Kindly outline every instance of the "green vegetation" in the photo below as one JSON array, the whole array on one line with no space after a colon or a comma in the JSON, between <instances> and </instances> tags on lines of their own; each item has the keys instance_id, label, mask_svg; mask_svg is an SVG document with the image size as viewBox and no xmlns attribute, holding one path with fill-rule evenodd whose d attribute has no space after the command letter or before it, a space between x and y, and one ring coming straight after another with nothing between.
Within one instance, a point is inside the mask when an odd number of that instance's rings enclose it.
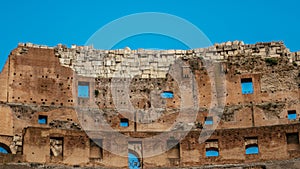
<instances>
[{"instance_id":1,"label":"green vegetation","mask_svg":"<svg viewBox=\"0 0 300 169\"><path fill-rule=\"evenodd\" d=\"M266 57L265 62L268 64L266 65L273 66L278 64L278 62L277 58L267 58Z\"/></svg>"}]
</instances>

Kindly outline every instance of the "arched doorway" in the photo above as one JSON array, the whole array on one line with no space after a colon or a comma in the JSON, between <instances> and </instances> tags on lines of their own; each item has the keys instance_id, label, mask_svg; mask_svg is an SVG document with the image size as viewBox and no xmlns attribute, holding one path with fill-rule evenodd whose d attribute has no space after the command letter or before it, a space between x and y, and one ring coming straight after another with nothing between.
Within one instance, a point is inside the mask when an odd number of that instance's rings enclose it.
<instances>
[{"instance_id":1,"label":"arched doorway","mask_svg":"<svg viewBox=\"0 0 300 169\"><path fill-rule=\"evenodd\" d=\"M2 143L0 143L0 153L3 154L10 154L11 153L10 148L6 145Z\"/></svg>"},{"instance_id":2,"label":"arched doorway","mask_svg":"<svg viewBox=\"0 0 300 169\"><path fill-rule=\"evenodd\" d=\"M140 169L141 167L140 159L139 158L137 154L131 151L129 151L128 156L128 165L129 169Z\"/></svg>"}]
</instances>

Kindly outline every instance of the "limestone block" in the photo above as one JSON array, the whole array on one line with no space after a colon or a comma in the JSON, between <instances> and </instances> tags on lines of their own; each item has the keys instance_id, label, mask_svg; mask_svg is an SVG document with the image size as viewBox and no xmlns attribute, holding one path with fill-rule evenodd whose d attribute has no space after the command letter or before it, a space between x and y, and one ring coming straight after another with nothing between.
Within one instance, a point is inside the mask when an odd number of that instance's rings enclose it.
<instances>
[{"instance_id":1,"label":"limestone block","mask_svg":"<svg viewBox=\"0 0 300 169\"><path fill-rule=\"evenodd\" d=\"M217 57L219 58L217 59L221 59L221 60L225 59L225 57L221 55Z\"/></svg>"},{"instance_id":2,"label":"limestone block","mask_svg":"<svg viewBox=\"0 0 300 169\"><path fill-rule=\"evenodd\" d=\"M181 50L175 50L175 54L182 54L184 52Z\"/></svg>"},{"instance_id":3,"label":"limestone block","mask_svg":"<svg viewBox=\"0 0 300 169\"><path fill-rule=\"evenodd\" d=\"M150 74L150 78L157 78L157 74Z\"/></svg>"},{"instance_id":4,"label":"limestone block","mask_svg":"<svg viewBox=\"0 0 300 169\"><path fill-rule=\"evenodd\" d=\"M149 78L149 74L142 74L142 78Z\"/></svg>"},{"instance_id":5,"label":"limestone block","mask_svg":"<svg viewBox=\"0 0 300 169\"><path fill-rule=\"evenodd\" d=\"M106 60L105 65L106 66L111 66L111 60Z\"/></svg>"},{"instance_id":6,"label":"limestone block","mask_svg":"<svg viewBox=\"0 0 300 169\"><path fill-rule=\"evenodd\" d=\"M233 43L231 44L235 45L239 45L240 42L238 41L233 41Z\"/></svg>"},{"instance_id":7,"label":"limestone block","mask_svg":"<svg viewBox=\"0 0 300 169\"><path fill-rule=\"evenodd\" d=\"M168 54L172 55L175 54L175 50L168 50L167 53Z\"/></svg>"},{"instance_id":8,"label":"limestone block","mask_svg":"<svg viewBox=\"0 0 300 169\"><path fill-rule=\"evenodd\" d=\"M116 55L115 58L116 63L117 62L121 62L122 61L121 56L122 55Z\"/></svg>"},{"instance_id":9,"label":"limestone block","mask_svg":"<svg viewBox=\"0 0 300 169\"><path fill-rule=\"evenodd\" d=\"M158 72L157 74L157 78L166 78L166 73L162 72Z\"/></svg>"},{"instance_id":10,"label":"limestone block","mask_svg":"<svg viewBox=\"0 0 300 169\"><path fill-rule=\"evenodd\" d=\"M178 58L183 58L184 55L175 55L175 60L180 59Z\"/></svg>"},{"instance_id":11,"label":"limestone block","mask_svg":"<svg viewBox=\"0 0 300 169\"><path fill-rule=\"evenodd\" d=\"M231 56L233 56L234 52L232 51L228 51L228 55Z\"/></svg>"},{"instance_id":12,"label":"limestone block","mask_svg":"<svg viewBox=\"0 0 300 169\"><path fill-rule=\"evenodd\" d=\"M124 49L118 49L117 52L117 54L124 54Z\"/></svg>"},{"instance_id":13,"label":"limestone block","mask_svg":"<svg viewBox=\"0 0 300 169\"><path fill-rule=\"evenodd\" d=\"M218 148L218 142L206 142L205 145L206 148Z\"/></svg>"},{"instance_id":14,"label":"limestone block","mask_svg":"<svg viewBox=\"0 0 300 169\"><path fill-rule=\"evenodd\" d=\"M187 54L191 54L195 51L191 50L187 50L186 52Z\"/></svg>"},{"instance_id":15,"label":"limestone block","mask_svg":"<svg viewBox=\"0 0 300 169\"><path fill-rule=\"evenodd\" d=\"M25 44L23 43L18 43L18 46L25 46Z\"/></svg>"},{"instance_id":16,"label":"limestone block","mask_svg":"<svg viewBox=\"0 0 300 169\"><path fill-rule=\"evenodd\" d=\"M131 54L131 49L128 47L127 46L124 50L124 54Z\"/></svg>"},{"instance_id":17,"label":"limestone block","mask_svg":"<svg viewBox=\"0 0 300 169\"><path fill-rule=\"evenodd\" d=\"M46 45L41 45L40 48L43 49L48 49L50 47L44 46Z\"/></svg>"},{"instance_id":18,"label":"limestone block","mask_svg":"<svg viewBox=\"0 0 300 169\"><path fill-rule=\"evenodd\" d=\"M113 74L109 73L108 75L107 73L107 78L112 78L113 76Z\"/></svg>"},{"instance_id":19,"label":"limestone block","mask_svg":"<svg viewBox=\"0 0 300 169\"><path fill-rule=\"evenodd\" d=\"M269 55L269 57L280 57L280 55L276 54L271 54L273 55Z\"/></svg>"},{"instance_id":20,"label":"limestone block","mask_svg":"<svg viewBox=\"0 0 300 169\"><path fill-rule=\"evenodd\" d=\"M22 141L22 137L21 136L17 136L17 135L13 137L13 142Z\"/></svg>"},{"instance_id":21,"label":"limestone block","mask_svg":"<svg viewBox=\"0 0 300 169\"><path fill-rule=\"evenodd\" d=\"M225 46L231 46L232 44L232 42L231 41L227 41L225 44Z\"/></svg>"},{"instance_id":22,"label":"limestone block","mask_svg":"<svg viewBox=\"0 0 300 169\"><path fill-rule=\"evenodd\" d=\"M92 61L92 65L98 66L102 66L103 64L103 62L101 61Z\"/></svg>"},{"instance_id":23,"label":"limestone block","mask_svg":"<svg viewBox=\"0 0 300 169\"><path fill-rule=\"evenodd\" d=\"M29 42L25 43L25 46L29 47L33 47L33 44L31 43L27 43Z\"/></svg>"},{"instance_id":24,"label":"limestone block","mask_svg":"<svg viewBox=\"0 0 300 169\"><path fill-rule=\"evenodd\" d=\"M15 145L18 146L22 146L22 140L20 141L15 142Z\"/></svg>"},{"instance_id":25,"label":"limestone block","mask_svg":"<svg viewBox=\"0 0 300 169\"><path fill-rule=\"evenodd\" d=\"M257 144L257 139L248 139L245 141L245 145Z\"/></svg>"},{"instance_id":26,"label":"limestone block","mask_svg":"<svg viewBox=\"0 0 300 169\"><path fill-rule=\"evenodd\" d=\"M234 51L233 52L233 56L236 56L240 53L238 52L240 51L236 50Z\"/></svg>"},{"instance_id":27,"label":"limestone block","mask_svg":"<svg viewBox=\"0 0 300 169\"><path fill-rule=\"evenodd\" d=\"M40 45L33 44L32 47L35 48L40 48Z\"/></svg>"},{"instance_id":28,"label":"limestone block","mask_svg":"<svg viewBox=\"0 0 300 169\"><path fill-rule=\"evenodd\" d=\"M150 74L152 72L149 70L144 70L143 73L146 74Z\"/></svg>"},{"instance_id":29,"label":"limestone block","mask_svg":"<svg viewBox=\"0 0 300 169\"><path fill-rule=\"evenodd\" d=\"M214 47L216 46L210 46L212 47L208 47L208 51L212 52L216 52L218 50Z\"/></svg>"},{"instance_id":30,"label":"limestone block","mask_svg":"<svg viewBox=\"0 0 300 169\"><path fill-rule=\"evenodd\" d=\"M12 154L16 154L17 152L18 146L15 146L13 143L11 146L10 144L10 149Z\"/></svg>"},{"instance_id":31,"label":"limestone block","mask_svg":"<svg viewBox=\"0 0 300 169\"><path fill-rule=\"evenodd\" d=\"M232 46L226 46L225 45L224 50L232 50Z\"/></svg>"}]
</instances>

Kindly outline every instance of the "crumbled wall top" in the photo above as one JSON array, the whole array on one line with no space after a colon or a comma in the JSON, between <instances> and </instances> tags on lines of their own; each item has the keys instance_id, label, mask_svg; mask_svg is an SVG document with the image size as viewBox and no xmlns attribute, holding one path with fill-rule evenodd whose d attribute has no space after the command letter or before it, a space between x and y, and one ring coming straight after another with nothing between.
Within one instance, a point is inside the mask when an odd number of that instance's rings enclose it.
<instances>
[{"instance_id":1,"label":"crumbled wall top","mask_svg":"<svg viewBox=\"0 0 300 169\"><path fill-rule=\"evenodd\" d=\"M19 43L19 46L27 47L51 49L55 49L56 54L60 59L61 65L72 68L78 75L90 77L101 77L105 78L118 77L131 77L135 75L141 75L142 78L165 78L171 64L173 64L177 58L185 59L192 58L211 59L222 62L225 62L232 58L247 57L258 57L262 58L275 57L288 57L289 62L300 63L300 52L291 53L288 48L286 48L283 42L274 42L250 44L245 44L241 41L236 41L232 42L228 42L219 44L206 48L201 48L186 50L145 50L147 49L130 50L127 46L125 49L107 50L99 50L89 46L78 46L74 45L70 48L60 44L53 48L41 45L35 45L31 43Z\"/></svg>"}]
</instances>

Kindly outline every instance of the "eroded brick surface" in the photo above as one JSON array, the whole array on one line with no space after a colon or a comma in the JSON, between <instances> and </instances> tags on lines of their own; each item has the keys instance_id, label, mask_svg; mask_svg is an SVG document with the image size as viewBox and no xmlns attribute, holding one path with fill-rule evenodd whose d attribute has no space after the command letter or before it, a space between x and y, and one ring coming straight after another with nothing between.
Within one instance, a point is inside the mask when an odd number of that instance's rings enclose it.
<instances>
[{"instance_id":1,"label":"eroded brick surface","mask_svg":"<svg viewBox=\"0 0 300 169\"><path fill-rule=\"evenodd\" d=\"M58 165L122 168L127 168L128 164L127 152L136 152L142 168L171 167L187 168L199 166L211 168L284 168L300 168L298 160L292 161L300 157L299 134L300 127L299 118L299 88L300 84L299 73L300 52L291 53L281 42L261 43L249 45L236 41L215 45L205 49L156 51L150 50L131 50L127 48L118 50L98 50L87 47L74 46L70 48L60 45L53 48L29 44L21 44L12 51L0 76L0 145L10 153L2 158L2 163L17 162ZM192 129L183 140L168 151L152 157L144 157L150 147L143 139L171 131L175 137L188 128ZM97 138L87 134L86 130L98 130L102 132L111 132L106 128L95 125L103 122L107 123L112 129L130 137L129 139L121 139L114 134ZM170 127L176 122L190 118L188 114L178 119L182 106L198 104L195 120L189 123L176 123L174 130ZM114 154L98 146L90 139L95 139L105 146L120 145L121 154ZM209 138L210 142L199 142L200 133L205 129L210 132L219 118L217 128ZM260 153L247 155L245 151L249 145L257 145ZM88 86L87 97L79 97L77 88L81 85ZM252 90L243 95L242 82L252 82ZM212 149L218 151L218 157L206 157L206 151ZM194 77L193 90L188 94L186 89L190 84L189 77ZM224 109L221 114L216 108L209 114L210 107L217 108L223 101ZM172 137L159 140L164 143L162 147L167 147ZM163 91L173 95L169 98L162 98ZM137 143L132 138L141 138ZM133 110L131 114L128 110Z\"/></svg>"}]
</instances>

